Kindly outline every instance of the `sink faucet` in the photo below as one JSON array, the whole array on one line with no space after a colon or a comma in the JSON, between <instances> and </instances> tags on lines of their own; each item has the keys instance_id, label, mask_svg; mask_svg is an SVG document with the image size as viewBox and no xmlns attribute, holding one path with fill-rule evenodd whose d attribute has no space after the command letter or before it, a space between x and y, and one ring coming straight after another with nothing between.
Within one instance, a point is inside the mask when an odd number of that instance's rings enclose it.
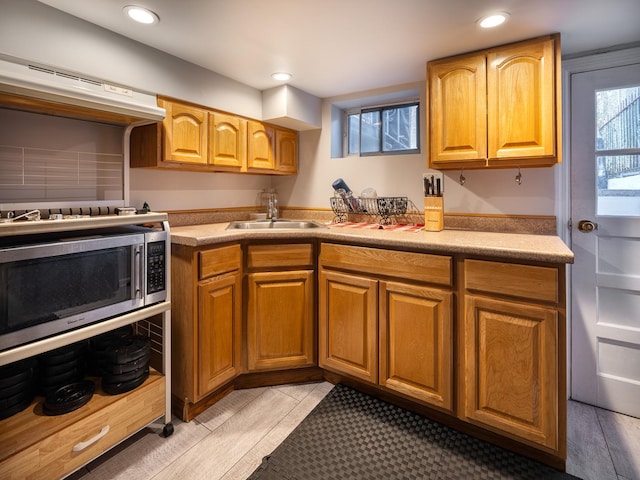
<instances>
[{"instance_id":1,"label":"sink faucet","mask_svg":"<svg viewBox=\"0 0 640 480\"><path fill-rule=\"evenodd\" d=\"M271 220L273 222L277 220L278 214L278 210L277 197L276 199L274 195L268 199L267 214L267 218Z\"/></svg>"}]
</instances>

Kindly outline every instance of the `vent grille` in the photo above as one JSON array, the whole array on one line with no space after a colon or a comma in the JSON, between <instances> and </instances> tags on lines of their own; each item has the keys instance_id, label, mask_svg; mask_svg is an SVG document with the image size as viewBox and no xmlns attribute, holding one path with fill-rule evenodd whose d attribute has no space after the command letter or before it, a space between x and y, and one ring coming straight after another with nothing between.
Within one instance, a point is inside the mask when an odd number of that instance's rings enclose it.
<instances>
[{"instance_id":1,"label":"vent grille","mask_svg":"<svg viewBox=\"0 0 640 480\"><path fill-rule=\"evenodd\" d=\"M65 78L72 80L86 83L101 87L105 84L102 82L72 74L35 65L28 64L28 69L36 71L43 73L60 77Z\"/></svg>"}]
</instances>

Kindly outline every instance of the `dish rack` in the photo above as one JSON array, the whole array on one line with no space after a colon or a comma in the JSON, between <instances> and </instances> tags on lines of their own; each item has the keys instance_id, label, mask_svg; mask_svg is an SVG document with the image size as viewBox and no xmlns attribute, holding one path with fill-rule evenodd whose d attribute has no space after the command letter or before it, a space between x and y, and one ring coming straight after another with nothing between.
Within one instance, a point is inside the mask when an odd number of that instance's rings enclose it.
<instances>
[{"instance_id":1,"label":"dish rack","mask_svg":"<svg viewBox=\"0 0 640 480\"><path fill-rule=\"evenodd\" d=\"M335 215L333 221L334 223L347 222L349 214L366 215L372 218L375 223L379 223L384 225L398 222L398 217L407 215L407 212L412 210L416 211L417 209L407 197L339 197L330 197L330 205Z\"/></svg>"}]
</instances>

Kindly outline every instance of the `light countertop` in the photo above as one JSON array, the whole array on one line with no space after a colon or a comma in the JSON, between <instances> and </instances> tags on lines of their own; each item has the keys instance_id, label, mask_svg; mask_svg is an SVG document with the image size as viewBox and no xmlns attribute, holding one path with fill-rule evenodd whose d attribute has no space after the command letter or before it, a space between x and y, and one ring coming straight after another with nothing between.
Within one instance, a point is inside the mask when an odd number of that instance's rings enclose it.
<instances>
[{"instance_id":1,"label":"light countertop","mask_svg":"<svg viewBox=\"0 0 640 480\"><path fill-rule=\"evenodd\" d=\"M171 227L171 241L175 244L196 247L245 240L279 240L284 242L291 240L315 239L375 247L411 250L447 254L461 254L553 263L573 263L574 254L558 236L502 233L455 230L445 230L438 232L429 232L423 231L413 232L386 230L377 230L329 226L325 228L303 229L249 230L225 230L229 223L215 223L209 224Z\"/></svg>"}]
</instances>

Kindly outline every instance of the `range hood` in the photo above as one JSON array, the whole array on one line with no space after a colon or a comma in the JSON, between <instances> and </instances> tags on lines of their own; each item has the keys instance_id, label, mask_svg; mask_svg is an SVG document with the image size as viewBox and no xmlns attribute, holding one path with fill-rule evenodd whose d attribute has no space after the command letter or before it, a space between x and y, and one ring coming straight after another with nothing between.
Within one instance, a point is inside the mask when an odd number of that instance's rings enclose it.
<instances>
[{"instance_id":1,"label":"range hood","mask_svg":"<svg viewBox=\"0 0 640 480\"><path fill-rule=\"evenodd\" d=\"M157 106L156 95L109 83L80 74L33 62L22 60L11 56L0 54L0 106L38 111L42 113L91 119L110 123L131 124L140 122L161 121L165 116L165 110Z\"/></svg>"}]
</instances>

